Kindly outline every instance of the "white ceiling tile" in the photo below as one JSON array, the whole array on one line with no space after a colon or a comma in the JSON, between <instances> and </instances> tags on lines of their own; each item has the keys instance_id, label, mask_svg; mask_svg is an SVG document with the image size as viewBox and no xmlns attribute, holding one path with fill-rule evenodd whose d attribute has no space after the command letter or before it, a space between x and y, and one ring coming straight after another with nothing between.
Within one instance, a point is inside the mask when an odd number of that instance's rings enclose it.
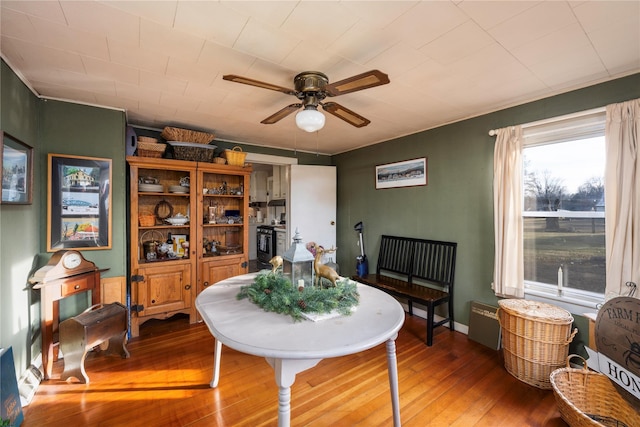
<instances>
[{"instance_id":1,"label":"white ceiling tile","mask_svg":"<svg viewBox=\"0 0 640 427\"><path fill-rule=\"evenodd\" d=\"M128 0L124 1L102 0L98 2L110 8L117 9L133 16L142 16L146 19L169 27L173 26L176 16L176 12L179 2L175 0L140 0L136 1ZM69 0L73 2L78 0Z\"/></svg>"},{"instance_id":2,"label":"white ceiling tile","mask_svg":"<svg viewBox=\"0 0 640 427\"><path fill-rule=\"evenodd\" d=\"M142 20L140 27L140 47L148 50L155 51L168 56L174 56L196 62L203 48L205 41L204 39L146 20Z\"/></svg>"},{"instance_id":3,"label":"white ceiling tile","mask_svg":"<svg viewBox=\"0 0 640 427\"><path fill-rule=\"evenodd\" d=\"M137 100L134 100L120 96L107 94L96 94L96 101L99 105L103 105L110 106L114 108L119 108L128 111L132 109L139 109L139 104Z\"/></svg>"},{"instance_id":4,"label":"white ceiling tile","mask_svg":"<svg viewBox=\"0 0 640 427\"><path fill-rule=\"evenodd\" d=\"M11 41L15 49L19 51L20 55L28 65L28 68L46 70L47 68L56 69L60 69L82 73L85 71L80 55L70 52L64 50L54 49L36 44L15 39Z\"/></svg>"},{"instance_id":5,"label":"white ceiling tile","mask_svg":"<svg viewBox=\"0 0 640 427\"><path fill-rule=\"evenodd\" d=\"M137 68L148 71L158 73L163 73L166 71L169 58L167 55L161 52L140 48L138 44L135 45L118 40L113 40L109 39L107 42L109 47L109 59L115 63Z\"/></svg>"},{"instance_id":6,"label":"white ceiling tile","mask_svg":"<svg viewBox=\"0 0 640 427\"><path fill-rule=\"evenodd\" d=\"M281 61L280 65L287 68L300 72L308 70L326 70L336 65L341 60L340 56L328 51L322 46L313 40L303 40Z\"/></svg>"},{"instance_id":7,"label":"white ceiling tile","mask_svg":"<svg viewBox=\"0 0 640 427\"><path fill-rule=\"evenodd\" d=\"M387 26L417 4L420 2L416 1L380 1L368 2L355 0L343 2L342 6L347 9L349 14L357 17L369 25L376 28L383 28Z\"/></svg>"},{"instance_id":8,"label":"white ceiling tile","mask_svg":"<svg viewBox=\"0 0 640 427\"><path fill-rule=\"evenodd\" d=\"M24 40L34 41L34 35L35 29L32 24L29 16L21 12L15 11L11 9L7 9L3 7L0 14L0 26L3 34L11 34L11 38L16 38Z\"/></svg>"},{"instance_id":9,"label":"white ceiling tile","mask_svg":"<svg viewBox=\"0 0 640 427\"><path fill-rule=\"evenodd\" d=\"M166 76L177 79L189 81L205 85L211 85L218 73L214 70L213 71L194 62L186 61L175 57L169 59L168 65L166 71Z\"/></svg>"},{"instance_id":10,"label":"white ceiling tile","mask_svg":"<svg viewBox=\"0 0 640 427\"><path fill-rule=\"evenodd\" d=\"M73 28L40 18L31 18L34 27L33 34L33 40L41 45L65 50L71 52L94 57L105 60L109 58L107 39L103 36L95 33Z\"/></svg>"},{"instance_id":11,"label":"white ceiling tile","mask_svg":"<svg viewBox=\"0 0 640 427\"><path fill-rule=\"evenodd\" d=\"M210 88L202 88L198 95L193 97L198 99L200 102L195 110L197 112L211 114L220 114L224 112L225 108L222 104L227 94ZM191 96L192 90L190 85L186 92L186 96Z\"/></svg>"},{"instance_id":12,"label":"white ceiling tile","mask_svg":"<svg viewBox=\"0 0 640 427\"><path fill-rule=\"evenodd\" d=\"M62 1L61 4L68 26L73 29L77 29L115 39L125 40L126 41L137 40L140 31L139 22L139 18L104 4L85 1Z\"/></svg>"},{"instance_id":13,"label":"white ceiling tile","mask_svg":"<svg viewBox=\"0 0 640 427\"><path fill-rule=\"evenodd\" d=\"M228 47L232 46L247 23L248 17L241 14L217 2L207 1L185 1L178 4L174 28L207 40L215 42Z\"/></svg>"},{"instance_id":14,"label":"white ceiling tile","mask_svg":"<svg viewBox=\"0 0 640 427\"><path fill-rule=\"evenodd\" d=\"M177 108L170 106L165 106L158 103L147 102L142 99L139 103L139 108L144 111L146 114L164 119L173 117L177 112Z\"/></svg>"},{"instance_id":15,"label":"white ceiling tile","mask_svg":"<svg viewBox=\"0 0 640 427\"><path fill-rule=\"evenodd\" d=\"M148 88L153 90L157 90L161 92L170 92L176 94L184 94L188 82L185 80L173 78L167 76L149 72L141 71L140 74L140 86L144 88Z\"/></svg>"},{"instance_id":16,"label":"white ceiling tile","mask_svg":"<svg viewBox=\"0 0 640 427\"><path fill-rule=\"evenodd\" d=\"M105 79L132 84L140 84L140 71L136 68L88 57L83 57L82 60L86 70L90 74Z\"/></svg>"},{"instance_id":17,"label":"white ceiling tile","mask_svg":"<svg viewBox=\"0 0 640 427\"><path fill-rule=\"evenodd\" d=\"M284 31L288 32L290 36L304 40L313 40L314 44L326 47L335 41L358 21L357 17L352 14L338 2L329 1L325 2L312 1L308 2L303 1L297 4L295 8L280 28Z\"/></svg>"},{"instance_id":18,"label":"white ceiling tile","mask_svg":"<svg viewBox=\"0 0 640 427\"><path fill-rule=\"evenodd\" d=\"M223 6L236 11L247 18L252 17L260 22L276 28L279 28L285 21L296 7L296 2L292 1L265 1L261 0L253 1L221 0L220 2Z\"/></svg>"},{"instance_id":19,"label":"white ceiling tile","mask_svg":"<svg viewBox=\"0 0 640 427\"><path fill-rule=\"evenodd\" d=\"M206 42L198 59L197 64L202 67L210 70L212 74L242 74L255 62L255 58L245 53L241 52L210 42Z\"/></svg>"},{"instance_id":20,"label":"white ceiling tile","mask_svg":"<svg viewBox=\"0 0 640 427\"><path fill-rule=\"evenodd\" d=\"M490 29L489 32L495 39L507 49L511 49L540 38L548 34L577 22L576 18L571 9L566 2L557 2L551 1L541 3L524 11L516 16Z\"/></svg>"},{"instance_id":21,"label":"white ceiling tile","mask_svg":"<svg viewBox=\"0 0 640 427\"><path fill-rule=\"evenodd\" d=\"M51 98L72 101L76 103L83 103L93 105L97 105L97 99L95 93L92 92L79 90L73 87L44 84L39 84L42 82L34 82L34 86L48 93L47 98Z\"/></svg>"},{"instance_id":22,"label":"white ceiling tile","mask_svg":"<svg viewBox=\"0 0 640 427\"><path fill-rule=\"evenodd\" d=\"M396 39L402 39L416 49L421 47L437 38L465 22L469 19L461 10L452 3L447 1L428 1L422 2L411 8L387 27L388 34Z\"/></svg>"},{"instance_id":23,"label":"white ceiling tile","mask_svg":"<svg viewBox=\"0 0 640 427\"><path fill-rule=\"evenodd\" d=\"M419 50L415 49L403 42L398 43L382 52L371 60L367 64L389 75L391 81L428 60L428 58Z\"/></svg>"},{"instance_id":24,"label":"white ceiling tile","mask_svg":"<svg viewBox=\"0 0 640 427\"><path fill-rule=\"evenodd\" d=\"M244 28L235 43L233 47L243 52L257 57L269 62L280 63L293 49L299 43L299 39L289 37L283 32L251 19Z\"/></svg>"},{"instance_id":25,"label":"white ceiling tile","mask_svg":"<svg viewBox=\"0 0 640 427\"><path fill-rule=\"evenodd\" d=\"M530 68L548 87L571 87L578 81L584 78L589 79L595 79L608 77L608 73L599 58L593 53L585 55L576 49L576 50L566 53L565 58L568 60L561 63L550 57L547 62L543 62L532 65Z\"/></svg>"},{"instance_id":26,"label":"white ceiling tile","mask_svg":"<svg viewBox=\"0 0 640 427\"><path fill-rule=\"evenodd\" d=\"M516 57L524 64L529 67L535 64L554 62L560 63L565 55L569 55L579 49L581 55L585 54L596 60L595 52L591 43L579 24L576 23L569 26L565 27L536 39L511 50L512 54Z\"/></svg>"},{"instance_id":27,"label":"white ceiling tile","mask_svg":"<svg viewBox=\"0 0 640 427\"><path fill-rule=\"evenodd\" d=\"M614 75L631 72L640 69L640 24L635 25L619 26L612 29L594 31L589 34L589 37L598 54L608 71L610 75ZM626 40L621 44L619 40Z\"/></svg>"},{"instance_id":28,"label":"white ceiling tile","mask_svg":"<svg viewBox=\"0 0 640 427\"><path fill-rule=\"evenodd\" d=\"M454 62L483 48L495 43L494 39L482 29L474 21L468 21L422 47L420 51L429 57L443 64L448 64Z\"/></svg>"},{"instance_id":29,"label":"white ceiling tile","mask_svg":"<svg viewBox=\"0 0 640 427\"><path fill-rule=\"evenodd\" d=\"M114 81L109 79L102 78L95 75L83 73L76 73L64 70L54 70L54 76L46 76L47 80L51 82L55 82L56 85L74 89L78 91L84 91L88 95L92 93L94 94L109 95L115 96L116 94Z\"/></svg>"},{"instance_id":30,"label":"white ceiling tile","mask_svg":"<svg viewBox=\"0 0 640 427\"><path fill-rule=\"evenodd\" d=\"M377 30L363 23L358 23L353 26L328 47L327 50L341 57L358 64L365 64L378 55L397 43L398 40L388 34L387 30Z\"/></svg>"},{"instance_id":31,"label":"white ceiling tile","mask_svg":"<svg viewBox=\"0 0 640 427\"><path fill-rule=\"evenodd\" d=\"M59 2L47 0L40 1L10 0L2 0L2 7L5 11L17 11L29 15L46 19L62 24L66 24L66 20Z\"/></svg>"},{"instance_id":32,"label":"white ceiling tile","mask_svg":"<svg viewBox=\"0 0 640 427\"><path fill-rule=\"evenodd\" d=\"M636 30L640 31L640 27L639 23L640 17L640 1L588 1L576 5L573 9L582 26L587 33L615 28L621 25L625 27L631 25L635 25Z\"/></svg>"},{"instance_id":33,"label":"white ceiling tile","mask_svg":"<svg viewBox=\"0 0 640 427\"><path fill-rule=\"evenodd\" d=\"M524 73L528 73L526 67L500 45L494 43L475 52L448 66L448 70L451 75L464 81L472 81L481 79L491 75L496 75L496 69L500 70L501 79L505 80L509 80L513 78L518 78Z\"/></svg>"},{"instance_id":34,"label":"white ceiling tile","mask_svg":"<svg viewBox=\"0 0 640 427\"><path fill-rule=\"evenodd\" d=\"M148 104L155 104L159 103L161 92L160 90L150 88L116 81L115 83L117 95L130 99L137 100L141 102L143 101Z\"/></svg>"},{"instance_id":35,"label":"white ceiling tile","mask_svg":"<svg viewBox=\"0 0 640 427\"><path fill-rule=\"evenodd\" d=\"M458 7L462 10L481 27L486 30L490 29L503 22L515 17L525 11L542 2L540 1L498 1L466 0L459 3Z\"/></svg>"},{"instance_id":36,"label":"white ceiling tile","mask_svg":"<svg viewBox=\"0 0 640 427\"><path fill-rule=\"evenodd\" d=\"M168 107L173 107L178 110L189 111L196 111L200 103L200 100L195 98L181 95L177 95L172 93L166 92L161 92L159 104Z\"/></svg>"}]
</instances>

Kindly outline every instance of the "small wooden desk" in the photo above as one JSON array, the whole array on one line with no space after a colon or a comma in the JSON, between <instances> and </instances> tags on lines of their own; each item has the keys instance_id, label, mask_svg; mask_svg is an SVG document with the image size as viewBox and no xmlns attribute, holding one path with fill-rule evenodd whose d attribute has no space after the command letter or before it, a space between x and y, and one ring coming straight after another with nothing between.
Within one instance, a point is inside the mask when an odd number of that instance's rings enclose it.
<instances>
[{"instance_id":1,"label":"small wooden desk","mask_svg":"<svg viewBox=\"0 0 640 427\"><path fill-rule=\"evenodd\" d=\"M32 288L41 290L41 324L42 346L42 359L44 375L44 379L50 379L54 358L54 345L53 336L58 327L59 319L59 300L72 295L84 292L91 291L92 295L92 305L101 303L100 286L100 270L95 270L73 276L66 277L48 282L38 283Z\"/></svg>"},{"instance_id":2,"label":"small wooden desk","mask_svg":"<svg viewBox=\"0 0 640 427\"><path fill-rule=\"evenodd\" d=\"M295 375L314 366L325 358L343 356L363 351L386 342L387 361L394 423L396 427L401 425L399 405L395 340L405 318L404 309L394 298L381 291L359 283L360 304L352 315L314 322L305 320L296 322L289 316L265 311L246 299L240 300L236 299L240 286L252 284L256 272L226 279L204 290L196 299L196 307L215 339L213 378L211 382L211 388L218 385L222 343L241 352L264 357L275 372L275 379L279 389L279 402L278 423L279 427L288 427L290 423L291 387L295 380Z\"/></svg>"}]
</instances>

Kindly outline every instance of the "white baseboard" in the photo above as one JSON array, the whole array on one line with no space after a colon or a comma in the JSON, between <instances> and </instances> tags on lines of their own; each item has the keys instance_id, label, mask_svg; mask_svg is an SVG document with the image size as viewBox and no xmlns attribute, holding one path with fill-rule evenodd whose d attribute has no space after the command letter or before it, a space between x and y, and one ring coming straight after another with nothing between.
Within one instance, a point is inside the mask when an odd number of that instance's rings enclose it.
<instances>
[{"instance_id":1,"label":"white baseboard","mask_svg":"<svg viewBox=\"0 0 640 427\"><path fill-rule=\"evenodd\" d=\"M30 404L43 378L43 376L38 366L42 367L42 356L40 353L25 372L21 376L18 382L18 387L22 406L24 407Z\"/></svg>"},{"instance_id":2,"label":"white baseboard","mask_svg":"<svg viewBox=\"0 0 640 427\"><path fill-rule=\"evenodd\" d=\"M427 311L421 308L414 303L413 306L413 314L424 319L428 318L427 317ZM468 336L468 326L454 321L455 332L460 332ZM406 309L404 310L408 312L408 303L401 301L398 302ZM434 321L437 322L443 319L443 317L434 314Z\"/></svg>"}]
</instances>

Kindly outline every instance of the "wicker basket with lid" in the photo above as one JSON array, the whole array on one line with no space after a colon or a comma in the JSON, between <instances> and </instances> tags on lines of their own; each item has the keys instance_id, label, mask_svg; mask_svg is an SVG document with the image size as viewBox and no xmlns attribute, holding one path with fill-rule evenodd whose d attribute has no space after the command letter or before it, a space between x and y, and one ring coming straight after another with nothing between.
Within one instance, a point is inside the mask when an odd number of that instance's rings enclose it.
<instances>
[{"instance_id":1,"label":"wicker basket with lid","mask_svg":"<svg viewBox=\"0 0 640 427\"><path fill-rule=\"evenodd\" d=\"M550 376L552 371L565 366L570 343L578 330L570 331L574 319L569 312L561 308L545 303L520 299L508 299L499 301L498 319L502 329L502 343L505 367L510 374L522 381L533 386L544 389L551 389Z\"/></svg>"}]
</instances>

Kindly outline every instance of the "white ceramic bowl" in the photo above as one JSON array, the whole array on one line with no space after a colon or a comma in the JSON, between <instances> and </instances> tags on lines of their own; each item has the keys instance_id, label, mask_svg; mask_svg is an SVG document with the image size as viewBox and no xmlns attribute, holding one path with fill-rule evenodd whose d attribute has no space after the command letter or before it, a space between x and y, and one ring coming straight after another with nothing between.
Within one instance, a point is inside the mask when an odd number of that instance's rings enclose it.
<instances>
[{"instance_id":1,"label":"white ceramic bowl","mask_svg":"<svg viewBox=\"0 0 640 427\"><path fill-rule=\"evenodd\" d=\"M173 185L169 186L169 191L173 193L189 193L190 188L188 187L177 185Z\"/></svg>"},{"instance_id":2,"label":"white ceramic bowl","mask_svg":"<svg viewBox=\"0 0 640 427\"><path fill-rule=\"evenodd\" d=\"M176 216L168 218L164 220L172 225L185 225L189 220L189 218L184 216Z\"/></svg>"}]
</instances>

